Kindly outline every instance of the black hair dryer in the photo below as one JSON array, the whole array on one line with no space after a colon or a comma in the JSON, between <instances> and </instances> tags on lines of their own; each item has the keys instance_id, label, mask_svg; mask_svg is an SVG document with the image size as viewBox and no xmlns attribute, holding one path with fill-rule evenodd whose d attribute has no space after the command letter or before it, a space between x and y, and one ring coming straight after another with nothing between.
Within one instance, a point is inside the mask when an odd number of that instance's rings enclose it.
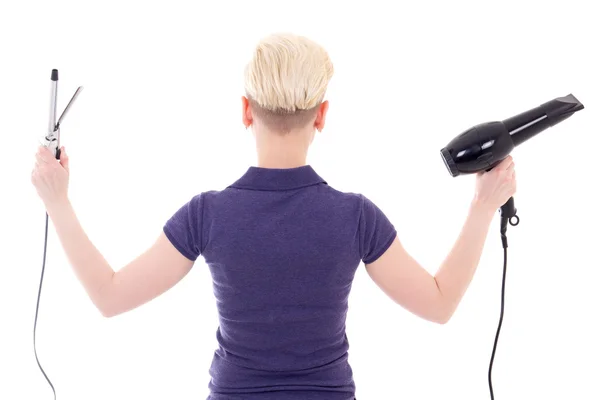
<instances>
[{"instance_id":1,"label":"black hair dryer","mask_svg":"<svg viewBox=\"0 0 600 400\"><path fill-rule=\"evenodd\" d=\"M542 131L563 121L585 107L573 95L571 94L547 102L537 107L502 121L490 122L477 125L465 131L449 142L447 146L441 149L441 155L450 174L454 177L464 174L470 174L482 171L489 171L509 155L514 148ZM506 247L505 233L507 224L510 220L511 225L517 225L519 221L512 196L500 209L502 224L501 228L504 246Z\"/></svg>"}]
</instances>

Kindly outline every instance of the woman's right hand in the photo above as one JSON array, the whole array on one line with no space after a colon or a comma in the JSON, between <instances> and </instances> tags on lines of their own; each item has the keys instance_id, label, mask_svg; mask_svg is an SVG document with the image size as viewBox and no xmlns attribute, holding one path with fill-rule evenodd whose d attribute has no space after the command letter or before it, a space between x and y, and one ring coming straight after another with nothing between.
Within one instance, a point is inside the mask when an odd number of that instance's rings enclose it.
<instances>
[{"instance_id":1,"label":"woman's right hand","mask_svg":"<svg viewBox=\"0 0 600 400\"><path fill-rule=\"evenodd\" d=\"M509 156L491 170L487 172L481 172L477 174L476 181L475 202L480 205L493 211L495 211L507 202L516 192L515 166L512 157Z\"/></svg>"}]
</instances>

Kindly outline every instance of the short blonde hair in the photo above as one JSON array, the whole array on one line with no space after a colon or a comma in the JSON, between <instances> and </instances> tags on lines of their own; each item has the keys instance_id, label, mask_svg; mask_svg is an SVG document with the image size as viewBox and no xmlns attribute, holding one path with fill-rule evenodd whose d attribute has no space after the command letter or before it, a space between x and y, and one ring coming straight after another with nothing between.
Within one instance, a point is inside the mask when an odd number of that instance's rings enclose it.
<instances>
[{"instance_id":1,"label":"short blonde hair","mask_svg":"<svg viewBox=\"0 0 600 400\"><path fill-rule=\"evenodd\" d=\"M251 60L246 67L244 72L245 90L255 114L273 129L280 131L287 131L309 122L308 120L315 115L318 107L323 101L328 84L333 75L333 65L325 49L306 37L285 33L269 35L260 41L255 49Z\"/></svg>"}]
</instances>

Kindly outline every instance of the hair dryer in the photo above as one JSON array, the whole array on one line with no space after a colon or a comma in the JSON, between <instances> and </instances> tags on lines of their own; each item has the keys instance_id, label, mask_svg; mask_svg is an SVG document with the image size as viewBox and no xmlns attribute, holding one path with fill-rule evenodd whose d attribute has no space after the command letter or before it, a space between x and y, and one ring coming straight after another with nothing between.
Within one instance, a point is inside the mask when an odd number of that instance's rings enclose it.
<instances>
[{"instance_id":1,"label":"hair dryer","mask_svg":"<svg viewBox=\"0 0 600 400\"><path fill-rule=\"evenodd\" d=\"M490 122L477 125L465 131L449 142L447 146L441 149L441 156L448 170L453 177L463 174L469 174L481 171L489 171L509 155L514 148L539 133L554 125L567 119L574 113L585 108L571 93L570 94L547 102L537 107L502 121ZM504 259L500 318L496 334L489 367L488 378L491 399L494 400L492 381L492 367L504 314L504 296L507 261L507 244L506 231L508 222L515 227L519 222L512 196L500 209L501 219L501 237L504 250Z\"/></svg>"},{"instance_id":2,"label":"hair dryer","mask_svg":"<svg viewBox=\"0 0 600 400\"><path fill-rule=\"evenodd\" d=\"M482 171L489 171L509 155L514 148L542 131L563 121L585 107L570 93L564 97L559 97L527 111L502 121L488 122L477 125L465 131L449 142L447 146L441 149L441 156L450 174L454 177L464 174L470 174ZM506 239L504 235L506 231L506 224L510 221L511 225L517 225L519 221L512 196L501 208L503 242L506 247Z\"/></svg>"}]
</instances>

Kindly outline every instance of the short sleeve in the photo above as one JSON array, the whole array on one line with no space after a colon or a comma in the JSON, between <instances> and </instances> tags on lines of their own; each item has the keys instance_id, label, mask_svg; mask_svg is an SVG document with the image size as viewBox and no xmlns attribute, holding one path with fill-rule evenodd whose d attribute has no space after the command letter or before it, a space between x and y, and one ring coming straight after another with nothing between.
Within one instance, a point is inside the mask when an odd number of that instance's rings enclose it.
<instances>
[{"instance_id":1,"label":"short sleeve","mask_svg":"<svg viewBox=\"0 0 600 400\"><path fill-rule=\"evenodd\" d=\"M361 194L362 201L362 206L359 230L360 234L360 252L361 258L365 264L369 264L377 260L391 245L396 237L397 232L394 226L380 209L372 202Z\"/></svg>"},{"instance_id":2,"label":"short sleeve","mask_svg":"<svg viewBox=\"0 0 600 400\"><path fill-rule=\"evenodd\" d=\"M165 224L163 228L164 233L173 245L180 253L190 260L195 261L201 253L201 243L203 198L200 194L195 196L188 202L179 208Z\"/></svg>"}]
</instances>

